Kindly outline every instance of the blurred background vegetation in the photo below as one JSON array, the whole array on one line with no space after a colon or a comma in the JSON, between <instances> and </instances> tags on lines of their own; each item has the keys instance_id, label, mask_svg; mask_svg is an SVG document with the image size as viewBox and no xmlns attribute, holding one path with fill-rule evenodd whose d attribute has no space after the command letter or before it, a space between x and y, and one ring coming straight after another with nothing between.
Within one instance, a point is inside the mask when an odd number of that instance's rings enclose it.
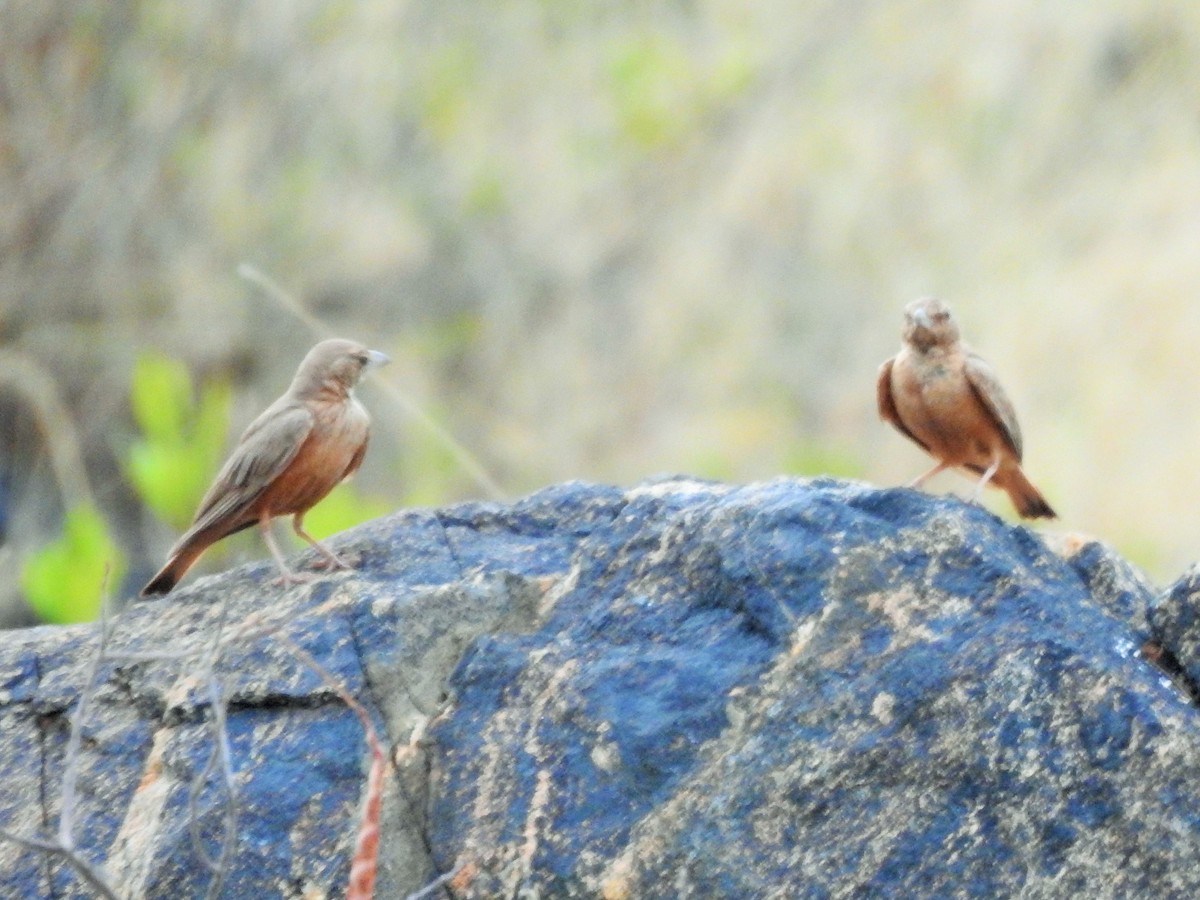
<instances>
[{"instance_id":1,"label":"blurred background vegetation","mask_svg":"<svg viewBox=\"0 0 1200 900\"><path fill-rule=\"evenodd\" d=\"M1027 470L1072 529L1102 536L1163 582L1200 555L1200 414L1200 302L1200 6L1188 1L877 0L583 3L572 0L468 2L0 0L0 624L87 617L106 560L118 595L129 595L162 559L234 436L281 391L312 342L335 333L384 349L397 360L361 392L377 423L362 474L328 501L324 532L402 505L433 504L494 494L414 408L454 436L507 497L570 477L625 483L662 471L740 480L825 472L893 485L926 468L922 454L875 417L875 366L897 349L902 305L933 292L954 306L968 339L997 367L1025 428ZM266 555L255 534L210 552L200 571ZM964 492L970 484L946 474L932 488Z\"/></svg>"}]
</instances>

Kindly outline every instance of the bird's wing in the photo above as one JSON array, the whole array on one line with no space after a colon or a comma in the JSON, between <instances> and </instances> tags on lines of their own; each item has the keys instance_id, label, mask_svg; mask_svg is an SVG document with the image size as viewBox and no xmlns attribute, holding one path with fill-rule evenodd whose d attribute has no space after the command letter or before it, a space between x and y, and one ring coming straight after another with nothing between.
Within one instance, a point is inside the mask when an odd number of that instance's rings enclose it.
<instances>
[{"instance_id":1,"label":"bird's wing","mask_svg":"<svg viewBox=\"0 0 1200 900\"><path fill-rule=\"evenodd\" d=\"M240 520L248 508L275 479L287 468L312 430L314 417L304 404L292 402L274 404L249 426L231 455L222 468L201 503L193 524L176 545L182 546L191 536L226 523L232 531L244 524Z\"/></svg>"},{"instance_id":2,"label":"bird's wing","mask_svg":"<svg viewBox=\"0 0 1200 900\"><path fill-rule=\"evenodd\" d=\"M1000 384L990 365L980 357L972 353L968 353L964 365L964 371L972 390L995 422L1019 462L1021 461L1023 452L1022 437L1013 406Z\"/></svg>"},{"instance_id":3,"label":"bird's wing","mask_svg":"<svg viewBox=\"0 0 1200 900\"><path fill-rule=\"evenodd\" d=\"M919 438L904 424L897 409L892 391L892 371L895 358L885 361L880 367L877 382L877 401L879 414L881 418L889 422L909 438L928 452L929 448L927 444Z\"/></svg>"},{"instance_id":4,"label":"bird's wing","mask_svg":"<svg viewBox=\"0 0 1200 900\"><path fill-rule=\"evenodd\" d=\"M345 470L342 476L342 480L349 478L359 469L365 457L369 440L369 433L364 439Z\"/></svg>"}]
</instances>

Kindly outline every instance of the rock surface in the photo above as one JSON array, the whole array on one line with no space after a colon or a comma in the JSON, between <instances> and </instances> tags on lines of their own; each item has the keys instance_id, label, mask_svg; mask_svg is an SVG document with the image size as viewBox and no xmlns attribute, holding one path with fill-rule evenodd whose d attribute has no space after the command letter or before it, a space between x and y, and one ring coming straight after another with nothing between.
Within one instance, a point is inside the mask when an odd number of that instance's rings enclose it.
<instances>
[{"instance_id":1,"label":"rock surface","mask_svg":"<svg viewBox=\"0 0 1200 900\"><path fill-rule=\"evenodd\" d=\"M1200 579L1193 574L1159 597L1129 565L1097 543L1051 542L958 500L829 480L783 480L737 487L679 479L646 483L630 490L574 483L552 487L509 506L479 504L395 514L343 535L337 546L361 555L360 569L289 589L271 587L268 563L197 581L162 602L133 604L116 621L109 649L183 653L183 658L105 662L83 733L75 833L82 855L103 865L121 897L203 897L212 877L193 846L191 819L208 854L217 854L230 809L236 810L236 842L223 896L335 897L344 893L365 781L366 751L359 723L318 675L290 655L273 636L286 631L361 701L396 748L381 845L380 897L401 897L443 871L460 870L440 897L768 898L878 896L1195 897L1200 890L1200 719L1185 687L1200 676ZM27 835L56 829L68 724L96 646L95 628L41 629L9 634L0 654L0 825ZM60 860L0 841L0 896L91 896ZM217 774L198 781L213 748L205 659L211 661L227 702L237 804L229 805ZM216 660L204 652L219 632L227 637Z\"/></svg>"}]
</instances>

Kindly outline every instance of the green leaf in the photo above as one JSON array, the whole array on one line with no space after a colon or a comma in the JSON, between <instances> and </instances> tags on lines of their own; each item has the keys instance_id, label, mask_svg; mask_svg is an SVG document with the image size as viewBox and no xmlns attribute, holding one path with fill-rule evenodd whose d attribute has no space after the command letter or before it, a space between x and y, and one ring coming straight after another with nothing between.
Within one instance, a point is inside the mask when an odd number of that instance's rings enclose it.
<instances>
[{"instance_id":1,"label":"green leaf","mask_svg":"<svg viewBox=\"0 0 1200 900\"><path fill-rule=\"evenodd\" d=\"M435 52L431 70L424 75L423 121L438 142L449 143L455 139L469 113L473 99L472 86L477 78L478 54L475 48L464 42L447 45Z\"/></svg>"},{"instance_id":2,"label":"green leaf","mask_svg":"<svg viewBox=\"0 0 1200 900\"><path fill-rule=\"evenodd\" d=\"M224 450L232 405L232 390L227 380L222 379L208 382L203 387L194 425L191 430L194 441L199 447L198 452L202 460L207 462L210 470L214 470Z\"/></svg>"},{"instance_id":3,"label":"green leaf","mask_svg":"<svg viewBox=\"0 0 1200 900\"><path fill-rule=\"evenodd\" d=\"M132 379L131 398L135 419L143 432L151 438L172 438L181 434L186 419L190 417L194 403L191 377L183 364L160 354L146 353L138 357Z\"/></svg>"},{"instance_id":4,"label":"green leaf","mask_svg":"<svg viewBox=\"0 0 1200 900\"><path fill-rule=\"evenodd\" d=\"M642 147L651 148L672 142L679 137L686 126L687 106L685 102L693 76L689 60L681 47L658 37L631 41L619 49L609 66L610 83L617 110L619 124L627 137Z\"/></svg>"},{"instance_id":5,"label":"green leaf","mask_svg":"<svg viewBox=\"0 0 1200 900\"><path fill-rule=\"evenodd\" d=\"M125 461L127 475L145 504L174 527L181 529L187 526L220 462L224 447L232 401L232 390L224 379L209 381L201 388L199 403L194 400L192 383L185 366L157 355L149 354L138 359L131 388L131 403L143 437L130 445Z\"/></svg>"},{"instance_id":6,"label":"green leaf","mask_svg":"<svg viewBox=\"0 0 1200 900\"><path fill-rule=\"evenodd\" d=\"M88 504L69 510L64 521L63 532L57 540L39 549L26 560L21 572L21 584L27 600L39 617L50 623L67 623L91 621L98 615L105 587L105 567L109 567L109 587L119 584L125 570L125 556L111 538L107 525L97 510Z\"/></svg>"},{"instance_id":7,"label":"green leaf","mask_svg":"<svg viewBox=\"0 0 1200 900\"><path fill-rule=\"evenodd\" d=\"M189 522L201 496L207 485L208 467L194 447L176 442L161 441L156 443L137 442L130 447L126 463L127 472L140 497L154 512L177 528L185 527Z\"/></svg>"}]
</instances>

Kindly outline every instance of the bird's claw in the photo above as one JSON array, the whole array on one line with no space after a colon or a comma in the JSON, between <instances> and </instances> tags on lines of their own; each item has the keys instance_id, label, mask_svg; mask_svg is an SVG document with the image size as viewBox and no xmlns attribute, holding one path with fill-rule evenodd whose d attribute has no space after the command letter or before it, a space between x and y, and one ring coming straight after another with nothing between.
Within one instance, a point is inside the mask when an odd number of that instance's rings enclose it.
<instances>
[{"instance_id":1,"label":"bird's claw","mask_svg":"<svg viewBox=\"0 0 1200 900\"><path fill-rule=\"evenodd\" d=\"M314 580L314 576L302 573L293 572L289 570L284 570L277 578L273 580L272 584L283 587L293 585L310 583Z\"/></svg>"},{"instance_id":2,"label":"bird's claw","mask_svg":"<svg viewBox=\"0 0 1200 900\"><path fill-rule=\"evenodd\" d=\"M324 571L349 570L354 569L359 561L356 553L353 559L331 552L329 556L323 556L317 560L312 564L312 568Z\"/></svg>"},{"instance_id":3,"label":"bird's claw","mask_svg":"<svg viewBox=\"0 0 1200 900\"><path fill-rule=\"evenodd\" d=\"M320 558L312 563L311 568L321 571L330 571L347 570L353 568L350 564L340 557L336 557L329 558Z\"/></svg>"}]
</instances>

